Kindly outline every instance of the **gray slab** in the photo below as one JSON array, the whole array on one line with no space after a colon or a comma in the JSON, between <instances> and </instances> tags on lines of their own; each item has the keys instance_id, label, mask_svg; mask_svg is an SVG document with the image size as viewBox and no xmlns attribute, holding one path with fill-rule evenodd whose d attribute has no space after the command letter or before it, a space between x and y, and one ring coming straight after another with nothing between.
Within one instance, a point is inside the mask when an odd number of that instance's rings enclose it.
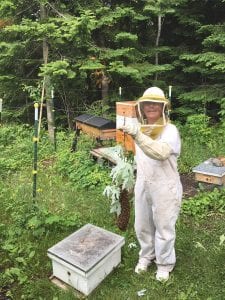
<instances>
[{"instance_id":1,"label":"gray slab","mask_svg":"<svg viewBox=\"0 0 225 300\"><path fill-rule=\"evenodd\" d=\"M208 175L212 175L217 177L221 177L225 175L225 166L221 167L214 166L214 165L210 163L210 160L206 160L206 161L200 164L192 169L193 172L200 173Z\"/></svg>"},{"instance_id":2,"label":"gray slab","mask_svg":"<svg viewBox=\"0 0 225 300\"><path fill-rule=\"evenodd\" d=\"M91 224L87 224L77 231L58 243L49 249L48 248L48 253L53 255L68 263L81 270L87 272L93 268L97 264L120 244L121 246L124 242L124 237L108 231L98 227Z\"/></svg>"}]
</instances>

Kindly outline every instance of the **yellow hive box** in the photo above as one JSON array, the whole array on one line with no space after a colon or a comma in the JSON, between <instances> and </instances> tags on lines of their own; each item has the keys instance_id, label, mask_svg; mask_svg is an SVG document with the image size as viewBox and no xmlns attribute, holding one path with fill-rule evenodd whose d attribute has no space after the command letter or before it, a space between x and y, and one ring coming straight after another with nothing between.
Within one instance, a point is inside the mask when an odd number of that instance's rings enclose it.
<instances>
[{"instance_id":1,"label":"yellow hive box","mask_svg":"<svg viewBox=\"0 0 225 300\"><path fill-rule=\"evenodd\" d=\"M137 101L124 101L122 102L116 102L116 114L120 116L130 117L132 118L136 118L136 105Z\"/></svg>"},{"instance_id":2,"label":"yellow hive box","mask_svg":"<svg viewBox=\"0 0 225 300\"><path fill-rule=\"evenodd\" d=\"M137 122L136 115L136 105L137 101L125 101L121 102L116 102L116 123L117 128L124 124L126 124L130 123L134 124ZM135 147L133 139L130 135L124 133L120 130L116 129L116 141L117 143L122 145L127 151L131 151L135 154Z\"/></svg>"}]
</instances>

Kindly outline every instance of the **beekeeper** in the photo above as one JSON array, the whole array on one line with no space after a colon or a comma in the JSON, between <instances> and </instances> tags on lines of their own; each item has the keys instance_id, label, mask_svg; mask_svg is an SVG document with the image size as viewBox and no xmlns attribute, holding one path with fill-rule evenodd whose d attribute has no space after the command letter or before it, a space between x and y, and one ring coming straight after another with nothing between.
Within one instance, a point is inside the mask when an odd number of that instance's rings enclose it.
<instances>
[{"instance_id":1,"label":"beekeeper","mask_svg":"<svg viewBox=\"0 0 225 300\"><path fill-rule=\"evenodd\" d=\"M179 133L175 125L170 123L168 114L169 108L169 102L166 98L163 91L155 86L147 89L137 103L138 125L130 124L126 124L120 128L125 132L133 136L135 143L137 171L137 176L135 188L135 231L140 245L139 260L135 270L136 273L145 272L154 260L157 266L156 280L165 281L169 279L169 273L173 270L176 260L174 244L175 244L175 226L178 216L181 204L182 194L182 187L177 167L177 159L180 153L181 143Z\"/></svg>"}]
</instances>

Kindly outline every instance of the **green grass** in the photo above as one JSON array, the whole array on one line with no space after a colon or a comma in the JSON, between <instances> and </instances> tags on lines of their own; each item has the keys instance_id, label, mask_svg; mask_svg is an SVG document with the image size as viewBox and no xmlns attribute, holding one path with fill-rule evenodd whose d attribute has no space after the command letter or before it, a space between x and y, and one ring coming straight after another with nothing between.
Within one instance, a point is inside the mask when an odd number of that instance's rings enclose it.
<instances>
[{"instance_id":1,"label":"green grass","mask_svg":"<svg viewBox=\"0 0 225 300\"><path fill-rule=\"evenodd\" d=\"M113 216L109 214L109 202L102 196L101 189L97 190L77 192L72 185L65 182L52 173L48 174L44 171L39 174L38 184L41 188L36 199L38 206L48 208L52 213L63 216L77 217L77 226L61 226L57 222L57 228L51 227L47 228L45 232L36 238L32 231L24 232L20 235L18 243L24 244L28 240L32 250L36 253L32 263L28 260L28 265L22 268L26 273L29 279L23 285L18 285L16 279L10 288L14 299L20 299L24 294L26 299L76 299L72 292L66 293L60 290L49 282L48 278L51 274L51 263L46 255L47 249L86 223L91 223L124 236L127 241L122 251L122 264L112 272L87 299L139 299L137 292L146 288L146 294L141 299L224 299L225 287L225 271L224 264L225 258L224 245L219 246L219 238L224 232L224 224L223 215L214 215L206 219L199 221L191 217L181 216L177 225L177 240L176 244L177 256L177 265L168 283L164 284L156 282L154 264L148 273L140 276L134 273L134 267L138 258L138 248L129 248L128 244L136 242L133 226L133 214L127 232L120 232L115 224ZM13 175L5 185L5 198L1 199L3 206L12 212L14 216L19 217L19 211L9 206L9 199L18 205L23 196L28 201L33 201L31 195L32 185L27 183L27 173ZM7 223L13 222L3 214L2 220ZM16 190L11 187L15 180L20 187ZM19 255L26 258L26 253ZM15 255L10 258L15 259Z\"/></svg>"},{"instance_id":2,"label":"green grass","mask_svg":"<svg viewBox=\"0 0 225 300\"><path fill-rule=\"evenodd\" d=\"M0 183L0 255L1 259L0 270L0 294L7 291L11 299L70 300L78 298L71 289L67 291L62 290L50 282L49 277L52 272L51 262L47 255L47 249L84 225L90 223L121 235L125 237L126 242L122 249L122 262L87 298L91 300L113 299L130 300L136 299L167 300L196 300L200 299L225 300L225 242L220 244L220 237L225 234L224 223L224 210L215 210L216 205L210 205L209 201L224 200L224 191L220 194L214 192L212 198L204 195L195 199L201 202L201 207L205 204L209 209L198 210L198 214L202 214L200 218L191 214L196 212L194 200L190 200L190 207L185 202L185 210L181 215L177 224L177 236L176 243L177 263L169 281L163 284L156 281L155 276L156 268L154 264L146 274L138 275L134 273L134 268L137 261L139 248L130 248L128 244L137 243L133 227L134 219L133 207L128 230L122 233L115 224L115 217L109 213L110 207L110 201L104 198L102 194L104 187L101 181L96 188L91 185L84 185L85 175L77 181L73 173L73 164L68 175L66 171L60 174L57 164L62 167L58 161L59 157L70 157L74 154L62 154L71 142L63 136L56 155L51 154L53 149L46 147L40 155L39 171L37 185L38 189L36 200L32 196L32 169L27 162L27 157L22 155L22 160L15 165L13 161L9 163L16 168L12 171L8 168L7 159L9 147L6 152L2 151L2 163L5 167L6 174L2 171L4 176ZM146 289L145 296L138 297L137 292ZM82 154L79 158L82 164ZM78 161L75 168L79 168ZM82 182L82 189L78 183ZM89 173L87 178L92 178ZM105 176L105 170L101 173ZM12 151L16 149L16 144Z\"/></svg>"}]
</instances>

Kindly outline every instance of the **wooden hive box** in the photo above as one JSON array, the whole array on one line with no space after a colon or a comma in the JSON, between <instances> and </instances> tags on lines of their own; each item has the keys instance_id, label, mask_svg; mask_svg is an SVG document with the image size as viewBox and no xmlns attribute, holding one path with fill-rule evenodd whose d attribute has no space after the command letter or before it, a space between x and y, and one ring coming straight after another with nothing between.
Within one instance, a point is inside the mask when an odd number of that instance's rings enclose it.
<instances>
[{"instance_id":1,"label":"wooden hive box","mask_svg":"<svg viewBox=\"0 0 225 300\"><path fill-rule=\"evenodd\" d=\"M131 151L131 152L135 153L135 147L133 139L130 135L125 133L121 130L117 130L116 133L116 141L117 143L122 145L127 151Z\"/></svg>"},{"instance_id":2,"label":"wooden hive box","mask_svg":"<svg viewBox=\"0 0 225 300\"><path fill-rule=\"evenodd\" d=\"M123 116L132 118L136 118L136 105L137 101L124 101L122 102L116 102L116 114L120 116Z\"/></svg>"},{"instance_id":3,"label":"wooden hive box","mask_svg":"<svg viewBox=\"0 0 225 300\"><path fill-rule=\"evenodd\" d=\"M126 124L137 124L136 111L136 105L137 101L124 101L122 102L116 102L116 127L118 128ZM116 132L116 142L123 145L126 150L135 153L135 147L133 139L130 135L127 134L122 132L122 131L117 129Z\"/></svg>"},{"instance_id":4,"label":"wooden hive box","mask_svg":"<svg viewBox=\"0 0 225 300\"><path fill-rule=\"evenodd\" d=\"M102 117L94 116L88 114L84 114L75 118L76 126L76 128L81 130L85 133L101 140L106 140L115 139L116 137L116 123L112 121Z\"/></svg>"},{"instance_id":5,"label":"wooden hive box","mask_svg":"<svg viewBox=\"0 0 225 300\"><path fill-rule=\"evenodd\" d=\"M225 187L225 166L219 167L212 165L209 160L206 161L193 168L192 170L195 174L195 179L196 181L208 183L218 185L224 185Z\"/></svg>"}]
</instances>

